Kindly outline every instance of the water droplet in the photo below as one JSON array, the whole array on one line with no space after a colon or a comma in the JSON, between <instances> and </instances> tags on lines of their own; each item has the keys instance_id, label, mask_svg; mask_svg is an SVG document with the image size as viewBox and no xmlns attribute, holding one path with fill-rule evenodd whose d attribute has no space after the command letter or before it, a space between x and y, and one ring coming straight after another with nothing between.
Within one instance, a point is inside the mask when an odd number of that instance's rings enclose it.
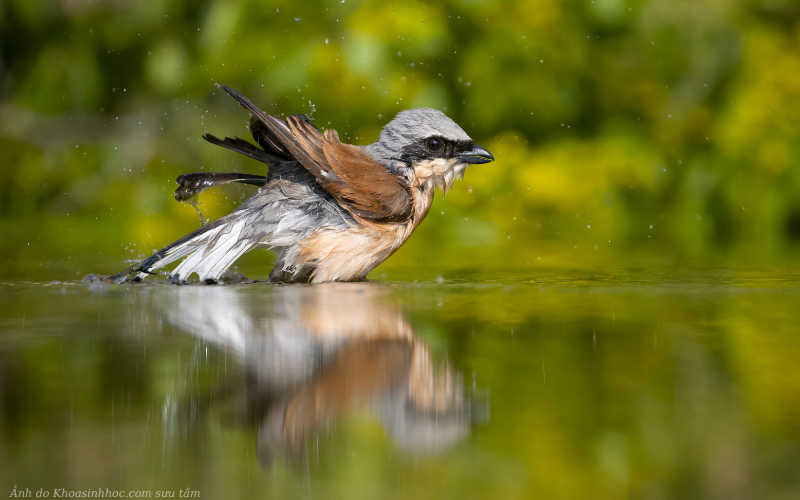
<instances>
[{"instance_id":1,"label":"water droplet","mask_svg":"<svg viewBox=\"0 0 800 500\"><path fill-rule=\"evenodd\" d=\"M399 57L403 55L402 54L401 52L397 52L397 56Z\"/></svg>"},{"instance_id":2,"label":"water droplet","mask_svg":"<svg viewBox=\"0 0 800 500\"><path fill-rule=\"evenodd\" d=\"M296 22L300 22L301 20L302 19L298 17L296 18L295 19Z\"/></svg>"},{"instance_id":3,"label":"water droplet","mask_svg":"<svg viewBox=\"0 0 800 500\"><path fill-rule=\"evenodd\" d=\"M325 40L325 44L329 44L329 40L327 37Z\"/></svg>"},{"instance_id":4,"label":"water droplet","mask_svg":"<svg viewBox=\"0 0 800 500\"><path fill-rule=\"evenodd\" d=\"M470 87L471 86L471 82L466 82L465 85L466 87Z\"/></svg>"}]
</instances>

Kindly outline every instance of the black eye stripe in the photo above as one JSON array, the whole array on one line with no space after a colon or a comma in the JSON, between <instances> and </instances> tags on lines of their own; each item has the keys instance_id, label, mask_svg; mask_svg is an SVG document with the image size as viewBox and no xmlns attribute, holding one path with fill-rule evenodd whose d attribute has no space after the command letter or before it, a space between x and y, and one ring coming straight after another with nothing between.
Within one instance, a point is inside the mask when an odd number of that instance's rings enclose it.
<instances>
[{"instance_id":1,"label":"black eye stripe","mask_svg":"<svg viewBox=\"0 0 800 500\"><path fill-rule=\"evenodd\" d=\"M471 150L474 146L473 141L465 140L452 141L439 136L432 136L422 141L425 148L436 153L441 153L436 156L451 157L458 153ZM437 148L431 148L431 141L437 141L442 145Z\"/></svg>"},{"instance_id":2,"label":"black eye stripe","mask_svg":"<svg viewBox=\"0 0 800 500\"><path fill-rule=\"evenodd\" d=\"M404 146L400 155L406 162L413 162L433 159L438 158L452 158L460 153L471 150L475 144L470 140L448 140L440 136L430 136L411 143ZM443 144L440 149L434 151L429 148L428 143L430 139L435 139L439 141Z\"/></svg>"}]
</instances>

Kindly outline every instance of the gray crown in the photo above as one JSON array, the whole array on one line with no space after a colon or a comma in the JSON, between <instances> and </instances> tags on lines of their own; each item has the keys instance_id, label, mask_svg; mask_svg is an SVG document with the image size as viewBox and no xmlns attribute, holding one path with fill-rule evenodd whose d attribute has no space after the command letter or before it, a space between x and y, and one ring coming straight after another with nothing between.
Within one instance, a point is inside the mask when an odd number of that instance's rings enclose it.
<instances>
[{"instance_id":1,"label":"gray crown","mask_svg":"<svg viewBox=\"0 0 800 500\"><path fill-rule=\"evenodd\" d=\"M461 127L441 111L430 108L415 108L402 111L385 126L376 142L363 148L373 157L385 164L393 163L388 160L396 155L407 145L428 137L436 136L453 141L471 141L470 137L465 133Z\"/></svg>"}]
</instances>

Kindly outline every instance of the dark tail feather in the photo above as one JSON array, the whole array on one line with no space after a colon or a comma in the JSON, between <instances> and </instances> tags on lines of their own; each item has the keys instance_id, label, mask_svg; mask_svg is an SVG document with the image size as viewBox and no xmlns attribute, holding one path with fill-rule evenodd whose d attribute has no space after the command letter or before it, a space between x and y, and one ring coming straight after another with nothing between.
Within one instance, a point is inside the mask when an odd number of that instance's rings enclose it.
<instances>
[{"instance_id":1,"label":"dark tail feather","mask_svg":"<svg viewBox=\"0 0 800 500\"><path fill-rule=\"evenodd\" d=\"M174 193L176 201L185 201L202 192L210 188L229 183L235 182L259 186L265 185L268 179L264 176L250 174L232 173L209 173L197 173L183 174L177 178L178 187Z\"/></svg>"},{"instance_id":2,"label":"dark tail feather","mask_svg":"<svg viewBox=\"0 0 800 500\"><path fill-rule=\"evenodd\" d=\"M206 133L201 137L208 142L239 153L264 163L269 164L279 161L279 158L259 148L245 140L238 138L230 138L220 139L210 134Z\"/></svg>"}]
</instances>

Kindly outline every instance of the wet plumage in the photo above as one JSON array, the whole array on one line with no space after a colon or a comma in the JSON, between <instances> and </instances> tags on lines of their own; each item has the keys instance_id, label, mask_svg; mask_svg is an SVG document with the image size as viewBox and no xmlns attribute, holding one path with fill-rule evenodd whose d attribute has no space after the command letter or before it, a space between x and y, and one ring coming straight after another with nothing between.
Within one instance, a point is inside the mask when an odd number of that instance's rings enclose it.
<instances>
[{"instance_id":1,"label":"wet plumage","mask_svg":"<svg viewBox=\"0 0 800 500\"><path fill-rule=\"evenodd\" d=\"M267 164L269 169L266 177L248 174L214 173L185 174L179 178L176 199L185 200L210 187L232 181L260 186L256 193L231 213L169 245L119 276L134 272L137 281L165 266L183 259L170 276L180 283L196 273L201 281L216 280L245 252L258 248L269 248L276 251L277 257L269 279L275 282L315 282L360 280L401 246L430 210L436 185L445 194L469 164L493 161L491 153L476 145L463 130L442 112L426 108L407 110L400 113L385 127L376 143L363 147L342 143L335 130L319 131L306 115L292 115L284 121L263 112L244 96L232 89L222 86L252 115L249 128L257 145L238 138L220 139L209 134L202 136L205 140Z\"/></svg>"}]
</instances>

